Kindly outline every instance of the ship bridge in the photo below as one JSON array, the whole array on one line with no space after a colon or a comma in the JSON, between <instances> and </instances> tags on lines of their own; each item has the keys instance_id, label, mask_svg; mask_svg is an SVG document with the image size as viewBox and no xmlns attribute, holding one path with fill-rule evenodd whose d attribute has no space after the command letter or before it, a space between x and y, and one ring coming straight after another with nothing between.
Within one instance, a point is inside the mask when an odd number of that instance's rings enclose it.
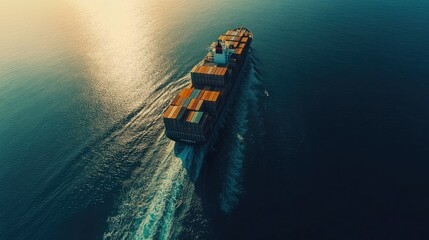
<instances>
[{"instance_id":1,"label":"ship bridge","mask_svg":"<svg viewBox=\"0 0 429 240\"><path fill-rule=\"evenodd\" d=\"M237 60L240 56L246 46L248 39L253 37L251 33L247 28L241 27L233 30L230 30L226 33L224 35L220 35L217 42L213 42L208 49L209 51L205 59L205 64L211 64L215 65L224 66L229 65L234 66Z\"/></svg>"}]
</instances>

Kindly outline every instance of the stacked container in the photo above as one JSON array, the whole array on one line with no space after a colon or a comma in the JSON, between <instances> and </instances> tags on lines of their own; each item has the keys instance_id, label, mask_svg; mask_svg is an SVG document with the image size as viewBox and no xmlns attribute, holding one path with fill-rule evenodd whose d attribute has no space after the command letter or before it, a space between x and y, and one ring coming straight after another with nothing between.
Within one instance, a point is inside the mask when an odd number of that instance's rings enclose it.
<instances>
[{"instance_id":1,"label":"stacked container","mask_svg":"<svg viewBox=\"0 0 429 240\"><path fill-rule=\"evenodd\" d=\"M234 36L220 35L218 39L218 40L223 41L235 41L239 42L241 39L241 37L239 36Z\"/></svg>"},{"instance_id":2,"label":"stacked container","mask_svg":"<svg viewBox=\"0 0 429 240\"><path fill-rule=\"evenodd\" d=\"M180 121L184 115L186 111L186 109L185 107L177 106L170 106L164 113L163 117L165 126L170 129L178 129L180 126Z\"/></svg>"},{"instance_id":3,"label":"stacked container","mask_svg":"<svg viewBox=\"0 0 429 240\"><path fill-rule=\"evenodd\" d=\"M201 96L201 100L204 100L205 109L210 112L210 113L215 114L220 110L222 105L222 101L221 92L217 91L205 91L203 95Z\"/></svg>"},{"instance_id":4,"label":"stacked container","mask_svg":"<svg viewBox=\"0 0 429 240\"><path fill-rule=\"evenodd\" d=\"M221 67L201 65L200 66L193 67L195 68L191 71L191 77L193 86L197 88L202 88L206 86L219 87L225 86L227 84L228 76L227 78L228 68L226 67Z\"/></svg>"}]
</instances>

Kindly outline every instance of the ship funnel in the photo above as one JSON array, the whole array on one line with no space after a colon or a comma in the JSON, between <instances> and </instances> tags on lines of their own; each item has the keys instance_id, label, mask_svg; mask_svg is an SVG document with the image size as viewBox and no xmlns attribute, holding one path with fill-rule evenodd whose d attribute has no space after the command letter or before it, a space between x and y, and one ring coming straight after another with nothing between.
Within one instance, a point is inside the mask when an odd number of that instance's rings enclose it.
<instances>
[{"instance_id":1,"label":"ship funnel","mask_svg":"<svg viewBox=\"0 0 429 240\"><path fill-rule=\"evenodd\" d=\"M216 46L216 54L222 54L222 46L220 42L220 40L218 40L218 42Z\"/></svg>"}]
</instances>

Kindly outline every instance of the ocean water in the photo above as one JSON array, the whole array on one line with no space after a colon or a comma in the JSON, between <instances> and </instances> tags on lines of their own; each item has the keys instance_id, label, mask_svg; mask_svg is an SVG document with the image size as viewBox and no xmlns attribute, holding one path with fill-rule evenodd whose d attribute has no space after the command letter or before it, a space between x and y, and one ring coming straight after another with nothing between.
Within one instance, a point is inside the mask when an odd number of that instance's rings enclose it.
<instances>
[{"instance_id":1,"label":"ocean water","mask_svg":"<svg viewBox=\"0 0 429 240\"><path fill-rule=\"evenodd\" d=\"M429 124L429 1L334 0L204 1L187 0L99 1L72 0L25 2L7 0L0 3L0 239L426 239L429 234ZM160 116L174 94L190 80L188 72L205 54L207 45L227 30L242 25L251 29L255 36L239 95L234 103L232 112L212 153L204 157L201 150L186 146L177 146L165 137Z\"/></svg>"}]
</instances>

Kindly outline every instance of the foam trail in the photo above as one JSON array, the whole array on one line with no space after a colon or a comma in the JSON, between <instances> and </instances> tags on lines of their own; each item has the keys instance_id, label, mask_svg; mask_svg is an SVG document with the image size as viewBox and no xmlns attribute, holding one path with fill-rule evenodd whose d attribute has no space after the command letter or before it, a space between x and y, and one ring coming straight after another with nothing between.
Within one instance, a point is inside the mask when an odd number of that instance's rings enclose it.
<instances>
[{"instance_id":1,"label":"foam trail","mask_svg":"<svg viewBox=\"0 0 429 240\"><path fill-rule=\"evenodd\" d=\"M193 192L193 184L188 175L188 171L183 165L188 164L189 169L193 169L193 174L199 175L198 162L202 162L202 159L198 159L199 156L193 147L185 146L177 156L171 151L169 155L167 156L166 161L170 162L169 167L163 171L161 179L156 180L161 182L152 190L156 192L151 200L144 218L139 225L132 239L170 239L172 235L176 216L177 217L181 217L176 215L176 211L179 205L182 204L189 205L190 203L186 201Z\"/></svg>"},{"instance_id":2,"label":"foam trail","mask_svg":"<svg viewBox=\"0 0 429 240\"><path fill-rule=\"evenodd\" d=\"M127 194L125 199L123 199L117 215L110 217L108 221L112 227L104 236L105 239L169 239L175 234L179 234L180 225L180 221L189 209L194 192L194 186L191 178L197 178L200 170L203 159L203 155L200 149L189 146L182 146L179 150L174 147L175 144L164 137L165 148L162 143L158 146L166 150L151 156L158 158L159 166L153 166L155 169L148 180L148 172L141 173L141 178L137 179Z\"/></svg>"},{"instance_id":3,"label":"foam trail","mask_svg":"<svg viewBox=\"0 0 429 240\"><path fill-rule=\"evenodd\" d=\"M152 239L156 233L160 221L164 218L170 219L174 216L175 202L183 184L186 173L181 166L180 159L172 157L171 152L166 161L171 161L170 165L163 174L164 176L160 179L161 183L156 186L158 190L150 203L145 217L137 229L134 239ZM171 228L168 220L166 226L162 229L161 233L164 237L168 236Z\"/></svg>"},{"instance_id":4,"label":"foam trail","mask_svg":"<svg viewBox=\"0 0 429 240\"><path fill-rule=\"evenodd\" d=\"M231 142L231 149L228 155L229 157L228 165L226 171L225 178L220 196L220 204L221 210L225 213L230 213L239 202L239 197L243 191L242 182L243 163L245 155L245 143L244 138L248 129L248 123L249 107L254 106L257 101L255 90L255 86L257 86L259 82L257 74L253 62L251 62L249 68L249 79L244 79L245 83L243 89L242 97L239 99L237 109L235 114L232 118L232 124L233 134Z\"/></svg>"}]
</instances>

